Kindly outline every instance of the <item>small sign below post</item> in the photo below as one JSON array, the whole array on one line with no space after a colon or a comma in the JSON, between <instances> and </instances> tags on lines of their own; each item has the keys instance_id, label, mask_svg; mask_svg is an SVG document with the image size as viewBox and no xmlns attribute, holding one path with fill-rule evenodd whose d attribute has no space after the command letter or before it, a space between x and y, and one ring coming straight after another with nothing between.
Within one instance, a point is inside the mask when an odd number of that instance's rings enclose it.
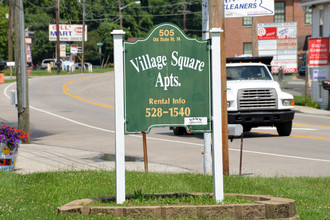
<instances>
[{"instance_id":1,"label":"small sign below post","mask_svg":"<svg viewBox=\"0 0 330 220\"><path fill-rule=\"evenodd\" d=\"M12 79L12 67L16 66L15 65L15 62L11 61L9 62L6 63L6 64L9 68L10 66L10 79Z\"/></svg>"},{"instance_id":2,"label":"small sign below post","mask_svg":"<svg viewBox=\"0 0 330 220\"><path fill-rule=\"evenodd\" d=\"M15 66L15 62L8 62L5 64L9 67L11 67Z\"/></svg>"}]
</instances>

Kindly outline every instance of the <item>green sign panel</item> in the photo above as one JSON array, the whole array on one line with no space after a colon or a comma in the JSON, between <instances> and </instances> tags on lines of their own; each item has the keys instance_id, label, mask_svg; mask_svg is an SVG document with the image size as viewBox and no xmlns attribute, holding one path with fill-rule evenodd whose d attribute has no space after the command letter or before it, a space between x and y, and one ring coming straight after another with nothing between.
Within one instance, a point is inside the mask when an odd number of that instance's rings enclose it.
<instances>
[{"instance_id":1,"label":"green sign panel","mask_svg":"<svg viewBox=\"0 0 330 220\"><path fill-rule=\"evenodd\" d=\"M211 102L210 57L209 42L188 38L180 28L173 24L166 23L160 25L153 29L145 39L132 42L124 42L124 68L125 112L125 134L134 133L149 132L151 127L164 127L168 126L181 127L185 127L188 131L197 132L211 132Z\"/></svg>"}]
</instances>

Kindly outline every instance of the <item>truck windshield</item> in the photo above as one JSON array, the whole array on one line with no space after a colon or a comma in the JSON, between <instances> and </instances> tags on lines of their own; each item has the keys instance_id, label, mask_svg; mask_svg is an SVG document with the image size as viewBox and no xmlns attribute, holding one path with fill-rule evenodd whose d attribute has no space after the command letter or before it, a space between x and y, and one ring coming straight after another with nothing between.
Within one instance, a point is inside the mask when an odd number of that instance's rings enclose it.
<instances>
[{"instance_id":1,"label":"truck windshield","mask_svg":"<svg viewBox=\"0 0 330 220\"><path fill-rule=\"evenodd\" d=\"M250 65L252 66L236 66L226 67L227 76L227 80L272 80L271 76L266 67L262 66L254 66Z\"/></svg>"}]
</instances>

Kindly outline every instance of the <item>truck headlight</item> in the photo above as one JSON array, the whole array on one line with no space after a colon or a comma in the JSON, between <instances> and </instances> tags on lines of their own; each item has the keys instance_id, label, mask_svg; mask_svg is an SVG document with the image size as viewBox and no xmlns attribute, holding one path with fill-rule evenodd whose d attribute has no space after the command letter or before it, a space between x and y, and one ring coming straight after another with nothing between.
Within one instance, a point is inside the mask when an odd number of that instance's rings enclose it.
<instances>
[{"instance_id":1,"label":"truck headlight","mask_svg":"<svg viewBox=\"0 0 330 220\"><path fill-rule=\"evenodd\" d=\"M228 109L231 105L232 101L227 101L227 107Z\"/></svg>"},{"instance_id":2,"label":"truck headlight","mask_svg":"<svg viewBox=\"0 0 330 220\"><path fill-rule=\"evenodd\" d=\"M294 100L292 99L285 99L283 100L282 101L282 105L285 106L294 106Z\"/></svg>"}]
</instances>

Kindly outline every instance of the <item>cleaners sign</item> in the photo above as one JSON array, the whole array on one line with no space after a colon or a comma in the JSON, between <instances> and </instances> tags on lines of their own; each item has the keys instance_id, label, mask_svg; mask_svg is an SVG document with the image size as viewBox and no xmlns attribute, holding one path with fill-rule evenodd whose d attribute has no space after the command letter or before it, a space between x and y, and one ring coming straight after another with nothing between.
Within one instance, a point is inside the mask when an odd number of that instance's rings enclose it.
<instances>
[{"instance_id":1,"label":"cleaners sign","mask_svg":"<svg viewBox=\"0 0 330 220\"><path fill-rule=\"evenodd\" d=\"M60 41L82 41L82 37L83 25L59 25L60 32L59 33L60 37ZM55 41L57 40L57 36L56 25L52 24L51 24L49 26L49 41ZM85 25L85 41L87 41L87 25Z\"/></svg>"},{"instance_id":2,"label":"cleaners sign","mask_svg":"<svg viewBox=\"0 0 330 220\"><path fill-rule=\"evenodd\" d=\"M151 127L166 127L164 126L186 127L187 130L197 132L211 132L210 81L210 61L209 41L199 41L195 39L188 38L179 27L172 24L161 24L152 30L150 34L144 39L133 42L125 42L124 65L125 107L125 133L132 133L149 132Z\"/></svg>"},{"instance_id":3,"label":"cleaners sign","mask_svg":"<svg viewBox=\"0 0 330 220\"><path fill-rule=\"evenodd\" d=\"M225 12L225 17L246 17L261 16L265 16L274 15L274 0L225 0L224 4Z\"/></svg>"}]
</instances>

